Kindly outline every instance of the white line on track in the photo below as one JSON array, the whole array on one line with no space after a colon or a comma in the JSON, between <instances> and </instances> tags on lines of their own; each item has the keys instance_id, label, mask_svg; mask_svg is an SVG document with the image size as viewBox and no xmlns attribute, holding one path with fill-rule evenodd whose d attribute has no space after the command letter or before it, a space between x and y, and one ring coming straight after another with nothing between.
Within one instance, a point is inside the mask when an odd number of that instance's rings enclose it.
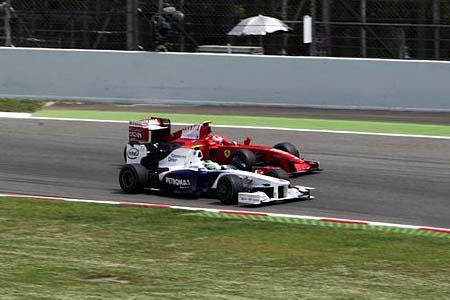
<instances>
[{"instance_id":1,"label":"white line on track","mask_svg":"<svg viewBox=\"0 0 450 300\"><path fill-rule=\"evenodd\" d=\"M26 118L30 118L32 115L29 113L23 113L5 112L0 112L0 118L19 118L21 119Z\"/></svg>"},{"instance_id":2,"label":"white line on track","mask_svg":"<svg viewBox=\"0 0 450 300\"><path fill-rule=\"evenodd\" d=\"M260 130L271 130L284 131L303 132L318 133L341 134L361 135L374 136L401 137L416 138L441 139L450 140L450 136L441 136L423 135L401 134L380 133L364 132L348 131L330 130L308 129L285 128L279 127L271 127L249 126L227 125L213 125L214 127L221 128L255 129ZM17 114L7 115L10 113L0 113L0 118L6 118L44 120L70 121L85 122L110 123L128 123L128 121L106 120L92 119L70 118L62 118L40 117L34 117L29 114L21 116ZM192 123L171 123L174 125L192 125Z\"/></svg>"},{"instance_id":3,"label":"white line on track","mask_svg":"<svg viewBox=\"0 0 450 300\"><path fill-rule=\"evenodd\" d=\"M365 135L379 136L400 137L426 138L439 139L450 139L450 137L446 136L434 136L422 135L400 134L379 133L363 132L343 131L333 130L329 130L307 129L283 128L277 127L268 127L246 126L222 125L214 125L214 127L234 128L251 129L261 129L270 130L289 131L306 132L317 133L323 133L342 134Z\"/></svg>"}]
</instances>

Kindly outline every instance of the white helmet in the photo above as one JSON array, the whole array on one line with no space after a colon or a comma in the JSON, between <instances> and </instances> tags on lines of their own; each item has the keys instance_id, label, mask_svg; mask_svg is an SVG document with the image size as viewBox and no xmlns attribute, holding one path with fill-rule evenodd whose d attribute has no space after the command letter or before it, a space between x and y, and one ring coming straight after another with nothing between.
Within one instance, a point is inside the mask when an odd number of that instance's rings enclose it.
<instances>
[{"instance_id":1,"label":"white helmet","mask_svg":"<svg viewBox=\"0 0 450 300\"><path fill-rule=\"evenodd\" d=\"M213 141L218 143L222 143L223 141L223 137L218 135L213 135L212 138Z\"/></svg>"}]
</instances>

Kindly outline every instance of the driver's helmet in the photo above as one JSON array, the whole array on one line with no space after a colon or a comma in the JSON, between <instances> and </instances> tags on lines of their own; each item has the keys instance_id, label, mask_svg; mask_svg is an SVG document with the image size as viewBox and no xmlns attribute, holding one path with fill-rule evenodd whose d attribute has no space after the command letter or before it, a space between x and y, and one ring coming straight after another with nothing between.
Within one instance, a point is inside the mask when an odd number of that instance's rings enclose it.
<instances>
[{"instance_id":1,"label":"driver's helmet","mask_svg":"<svg viewBox=\"0 0 450 300\"><path fill-rule=\"evenodd\" d=\"M220 166L219 164L214 162L210 160L205 160L204 163L205 168L208 170L220 170Z\"/></svg>"},{"instance_id":2,"label":"driver's helmet","mask_svg":"<svg viewBox=\"0 0 450 300\"><path fill-rule=\"evenodd\" d=\"M218 135L213 135L212 138L213 141L218 143L222 144L223 140L223 137Z\"/></svg>"}]
</instances>

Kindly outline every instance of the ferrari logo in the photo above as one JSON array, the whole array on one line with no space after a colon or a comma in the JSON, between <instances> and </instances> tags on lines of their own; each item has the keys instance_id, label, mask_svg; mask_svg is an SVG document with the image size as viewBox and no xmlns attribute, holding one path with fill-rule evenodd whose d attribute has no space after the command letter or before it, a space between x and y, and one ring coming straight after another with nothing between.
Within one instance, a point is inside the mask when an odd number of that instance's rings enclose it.
<instances>
[{"instance_id":1,"label":"ferrari logo","mask_svg":"<svg viewBox=\"0 0 450 300\"><path fill-rule=\"evenodd\" d=\"M229 150L225 150L224 152L224 156L227 158L229 158L231 153L231 151Z\"/></svg>"}]
</instances>

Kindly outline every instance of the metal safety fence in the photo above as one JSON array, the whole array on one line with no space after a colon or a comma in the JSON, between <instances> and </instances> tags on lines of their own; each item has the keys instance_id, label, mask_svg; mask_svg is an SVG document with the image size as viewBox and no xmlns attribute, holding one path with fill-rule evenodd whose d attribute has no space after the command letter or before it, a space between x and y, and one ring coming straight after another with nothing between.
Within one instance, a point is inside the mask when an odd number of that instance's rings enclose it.
<instances>
[{"instance_id":1,"label":"metal safety fence","mask_svg":"<svg viewBox=\"0 0 450 300\"><path fill-rule=\"evenodd\" d=\"M238 46L245 48L260 47L265 54L310 55L318 56L429 59L450 60L450 1L440 0L4 0L0 0L0 45L22 47L37 47L70 48L194 52L206 45L214 45L220 51L227 51L227 45ZM260 14L275 17L283 21L292 29L288 32L278 32L262 36L232 36L226 35L240 20ZM311 16L313 21L312 43L303 43L303 19L305 15Z\"/></svg>"}]
</instances>

